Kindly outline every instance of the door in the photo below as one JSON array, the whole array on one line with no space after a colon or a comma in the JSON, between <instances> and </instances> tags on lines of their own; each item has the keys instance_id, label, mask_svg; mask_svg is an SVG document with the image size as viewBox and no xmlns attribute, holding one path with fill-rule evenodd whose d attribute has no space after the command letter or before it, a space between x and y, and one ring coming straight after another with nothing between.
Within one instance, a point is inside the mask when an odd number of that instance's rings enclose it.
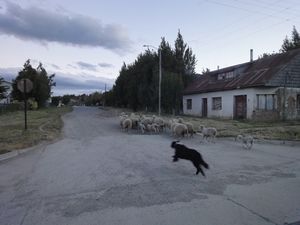
<instances>
[{"instance_id":1,"label":"door","mask_svg":"<svg viewBox=\"0 0 300 225\"><path fill-rule=\"evenodd\" d=\"M207 117L207 98L202 98L202 117Z\"/></svg>"},{"instance_id":2,"label":"door","mask_svg":"<svg viewBox=\"0 0 300 225\"><path fill-rule=\"evenodd\" d=\"M247 117L247 95L237 95L239 96L235 96L234 107L234 119L246 119Z\"/></svg>"}]
</instances>

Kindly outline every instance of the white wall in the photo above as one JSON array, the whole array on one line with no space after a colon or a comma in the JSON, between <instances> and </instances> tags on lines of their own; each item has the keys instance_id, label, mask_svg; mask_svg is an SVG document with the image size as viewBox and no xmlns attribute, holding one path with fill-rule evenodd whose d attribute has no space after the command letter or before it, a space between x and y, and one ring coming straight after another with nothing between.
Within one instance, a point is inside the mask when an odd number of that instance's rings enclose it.
<instances>
[{"instance_id":1,"label":"white wall","mask_svg":"<svg viewBox=\"0 0 300 225\"><path fill-rule=\"evenodd\" d=\"M207 117L213 117L228 118L232 119L234 115L234 96L241 95L247 95L247 119L252 119L253 110L255 110L256 104L256 94L275 94L276 88L250 88L248 89L240 89L218 92L212 92L200 94L188 95L183 96L183 113L189 115L202 116L202 98L207 98ZM222 110L212 110L212 97L222 97ZM192 109L190 110L187 109L187 99L192 99Z\"/></svg>"}]
</instances>

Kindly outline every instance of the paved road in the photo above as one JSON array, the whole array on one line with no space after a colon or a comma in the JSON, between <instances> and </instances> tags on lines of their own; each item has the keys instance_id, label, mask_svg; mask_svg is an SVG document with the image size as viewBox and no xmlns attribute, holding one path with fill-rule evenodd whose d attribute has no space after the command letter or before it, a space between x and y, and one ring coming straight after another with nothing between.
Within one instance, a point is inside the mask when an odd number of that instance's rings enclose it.
<instances>
[{"instance_id":1,"label":"paved road","mask_svg":"<svg viewBox=\"0 0 300 225\"><path fill-rule=\"evenodd\" d=\"M172 139L168 134L158 135L141 135L134 132L128 134L120 131L117 118L113 113L94 108L76 107L73 112L65 116L64 138L55 143L40 147L12 159L0 162L0 225L51 225L55 224L68 225L120 224L137 225L150 224L177 225L188 224L211 225L269 225L300 222L300 146L290 146L277 144L255 143L253 150L247 152L241 145L230 140L218 140L216 144L206 143L200 144L196 138L183 140L186 145L200 150L212 169L206 170L207 178L194 175L195 170L190 162L182 160L172 164L173 150L169 147Z\"/></svg>"}]
</instances>

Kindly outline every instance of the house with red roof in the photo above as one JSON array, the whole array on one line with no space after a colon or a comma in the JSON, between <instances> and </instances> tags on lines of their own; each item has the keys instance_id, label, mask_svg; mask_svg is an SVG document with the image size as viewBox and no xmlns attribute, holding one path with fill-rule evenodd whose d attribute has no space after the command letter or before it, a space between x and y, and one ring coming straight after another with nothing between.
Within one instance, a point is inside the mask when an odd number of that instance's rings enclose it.
<instances>
[{"instance_id":1,"label":"house with red roof","mask_svg":"<svg viewBox=\"0 0 300 225\"><path fill-rule=\"evenodd\" d=\"M243 119L266 120L289 120L300 119L300 49L296 49L285 53L272 55L255 60L250 60L249 62L220 69L201 75L190 85L183 91L183 114L212 118Z\"/></svg>"}]
</instances>

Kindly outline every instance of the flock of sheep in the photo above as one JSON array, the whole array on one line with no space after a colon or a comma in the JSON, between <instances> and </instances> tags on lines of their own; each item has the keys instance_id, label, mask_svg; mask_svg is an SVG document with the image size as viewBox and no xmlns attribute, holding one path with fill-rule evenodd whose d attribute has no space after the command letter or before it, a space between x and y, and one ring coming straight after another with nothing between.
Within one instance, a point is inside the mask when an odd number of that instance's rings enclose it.
<instances>
[{"instance_id":1,"label":"flock of sheep","mask_svg":"<svg viewBox=\"0 0 300 225\"><path fill-rule=\"evenodd\" d=\"M194 134L200 137L201 142L205 140L209 142L215 142L217 134L217 129L214 127L205 127L204 125L200 125L196 130L191 122L184 121L182 118L171 119L167 120L157 116L137 115L135 113L127 114L123 112L119 115L120 122L120 126L122 130L127 132L133 129L143 134L158 134L164 132L169 131L173 137L178 138L189 137L193 137ZM249 135L238 135L235 140L242 142L244 147L251 150L253 143L253 137Z\"/></svg>"},{"instance_id":2,"label":"flock of sheep","mask_svg":"<svg viewBox=\"0 0 300 225\"><path fill-rule=\"evenodd\" d=\"M129 115L123 112L119 115L120 121L120 125L123 131L127 131L131 129L134 129L143 134L147 133L151 134L152 133L159 133L164 132L168 130L171 132L171 135L177 138L186 137L193 137L194 133L209 141L214 141L217 134L217 128L200 126L198 130L195 129L192 123L184 121L182 118L172 119L166 120L160 117L153 115L154 116L138 115L132 113Z\"/></svg>"}]
</instances>

